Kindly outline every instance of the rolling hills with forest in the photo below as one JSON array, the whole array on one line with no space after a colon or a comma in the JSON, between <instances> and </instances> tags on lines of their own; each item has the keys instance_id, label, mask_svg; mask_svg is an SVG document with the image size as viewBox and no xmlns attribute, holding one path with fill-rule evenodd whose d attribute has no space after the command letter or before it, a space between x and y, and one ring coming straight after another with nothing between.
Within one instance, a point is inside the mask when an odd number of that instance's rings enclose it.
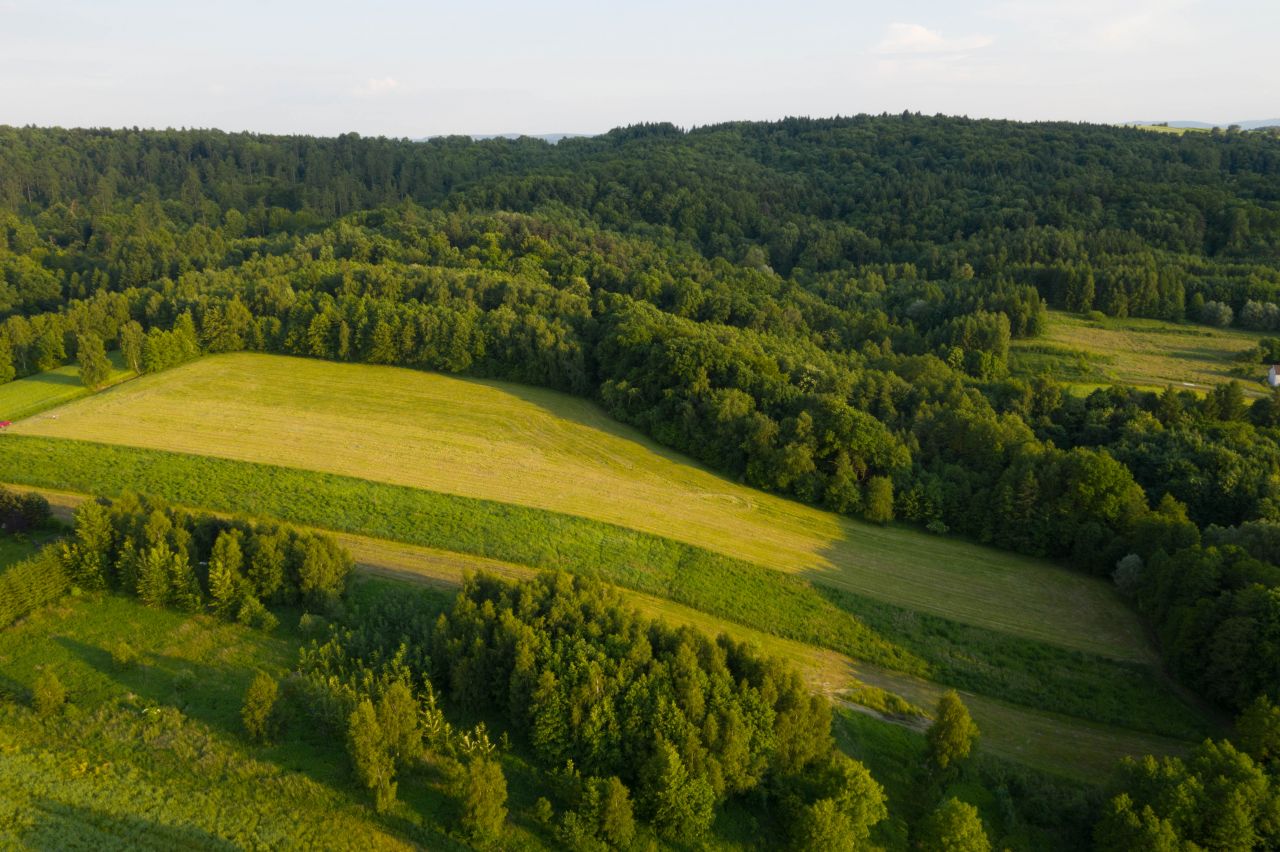
<instances>
[{"instance_id":1,"label":"rolling hills with forest","mask_svg":"<svg viewBox=\"0 0 1280 852\"><path fill-rule=\"evenodd\" d=\"M1275 839L1280 710L1280 399L1262 385L1263 365L1280 359L1280 187L1280 141L1260 132L1163 134L1089 124L992 122L906 114L678 128L649 124L563 141L274 137L214 132L0 128L0 418L17 421L0 433L2 615L0 836L30 845L79 844L299 845L335 833L367 846L934 848L962 836L1011 848L1262 848ZM279 790L278 807L253 816L234 804L252 786ZM225 781L202 789L173 779L210 766Z\"/></svg>"}]
</instances>

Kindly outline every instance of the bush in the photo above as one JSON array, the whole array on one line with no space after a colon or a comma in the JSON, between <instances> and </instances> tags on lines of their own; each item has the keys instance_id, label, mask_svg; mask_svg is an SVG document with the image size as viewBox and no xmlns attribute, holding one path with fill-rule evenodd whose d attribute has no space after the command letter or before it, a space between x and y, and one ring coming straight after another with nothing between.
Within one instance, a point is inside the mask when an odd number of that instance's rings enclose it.
<instances>
[{"instance_id":1,"label":"bush","mask_svg":"<svg viewBox=\"0 0 1280 852\"><path fill-rule=\"evenodd\" d=\"M175 673L173 684L174 690L179 693L184 693L195 685L197 678L195 672L188 668L184 668Z\"/></svg>"},{"instance_id":2,"label":"bush","mask_svg":"<svg viewBox=\"0 0 1280 852\"><path fill-rule=\"evenodd\" d=\"M241 718L247 733L253 739L259 742L268 742L274 733L276 716L275 710L278 696L278 686L276 680L263 672L257 672L246 693L241 713Z\"/></svg>"},{"instance_id":3,"label":"bush","mask_svg":"<svg viewBox=\"0 0 1280 852\"><path fill-rule=\"evenodd\" d=\"M278 619L255 597L247 597L242 604L236 619L240 624L267 632L273 630L278 624Z\"/></svg>"},{"instance_id":4,"label":"bush","mask_svg":"<svg viewBox=\"0 0 1280 852\"><path fill-rule=\"evenodd\" d=\"M0 530L11 533L23 533L39 528L47 524L51 518L51 512L47 500L38 494L30 493L19 494L7 489L0 488Z\"/></svg>"},{"instance_id":5,"label":"bush","mask_svg":"<svg viewBox=\"0 0 1280 852\"><path fill-rule=\"evenodd\" d=\"M65 688L55 674L51 670L46 670L37 678L33 687L33 707L40 716L50 716L58 712L66 702L67 694Z\"/></svg>"},{"instance_id":6,"label":"bush","mask_svg":"<svg viewBox=\"0 0 1280 852\"><path fill-rule=\"evenodd\" d=\"M121 670L126 670L131 668L136 664L138 657L138 652L125 640L121 639L112 647L111 652L112 662L116 669Z\"/></svg>"}]
</instances>

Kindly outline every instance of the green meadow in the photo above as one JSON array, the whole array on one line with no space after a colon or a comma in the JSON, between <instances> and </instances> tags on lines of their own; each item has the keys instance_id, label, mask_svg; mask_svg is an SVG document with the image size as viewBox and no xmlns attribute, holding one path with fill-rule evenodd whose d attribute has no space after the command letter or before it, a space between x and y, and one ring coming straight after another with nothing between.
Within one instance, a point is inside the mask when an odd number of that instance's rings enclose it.
<instances>
[{"instance_id":1,"label":"green meadow","mask_svg":"<svg viewBox=\"0 0 1280 852\"><path fill-rule=\"evenodd\" d=\"M74 363L56 369L6 383L0 385L0 420L17 420L34 415L73 400L92 394L92 390L81 383L78 366ZM108 379L108 385L118 384L134 376L133 372L125 368L118 352L108 354L112 364L112 370Z\"/></svg>"},{"instance_id":2,"label":"green meadow","mask_svg":"<svg viewBox=\"0 0 1280 852\"><path fill-rule=\"evenodd\" d=\"M577 549L558 554L568 530L605 548L622 539L668 550L676 542L891 604L1030 639L1120 659L1149 662L1153 654L1136 618L1107 584L1050 563L906 527L869 525L734 483L660 447L582 399L510 383L472 380L399 368L242 353L210 357L132 382L13 425L11 434L115 444L280 466L268 474L252 467L218 467L222 507L251 511L254 486L238 487L228 477L298 478L285 467L348 477L306 479L361 490L350 479L407 487L377 491L383 501L399 494L434 513L438 541L418 541L390 528L417 525L418 521L375 505L346 506L385 528L373 535L505 558L491 541L521 539L520 548L540 551L517 561L540 566L570 559L584 565L597 555ZM200 479L187 481L143 470L175 458L84 449L85 460L67 459L42 466L38 484L56 487L58 475L75 475L80 491L96 487L178 489L194 498L174 500L199 505ZM110 458L133 470L130 486L112 472ZM288 507L308 516L323 508Z\"/></svg>"},{"instance_id":3,"label":"green meadow","mask_svg":"<svg viewBox=\"0 0 1280 852\"><path fill-rule=\"evenodd\" d=\"M0 438L0 480L81 494L141 491L190 507L280 520L337 532L367 573L451 585L476 567L516 576L547 567L587 573L626 590L628 599L645 613L712 632L729 632L798 664L817 690L894 716L930 706L945 685L960 689L991 736L992 752L1047 772L1094 779L1123 754L1175 752L1214 729L1199 711L1181 700L1162 678L1136 618L1106 584L1055 565L904 527L865 525L729 482L615 424L588 402L547 391L399 369L237 353L209 358L140 379L26 419ZM49 493L65 510L78 498Z\"/></svg>"},{"instance_id":4,"label":"green meadow","mask_svg":"<svg viewBox=\"0 0 1280 852\"><path fill-rule=\"evenodd\" d=\"M999 697L1047 710L1065 710L1089 719L1177 737L1197 737L1206 730L1200 715L1170 694L1151 667L1138 662L1069 647L1071 635L1058 644L1040 642L969 625L982 642L960 655L947 635L964 626L943 618L921 629L918 613L667 539L570 516L314 472L149 450L13 435L0 442L0 471L21 484L109 494L144 490L183 505L264 517L534 567L573 570L781 637L833 650L885 669L927 677L946 675L959 686L977 685ZM876 632L865 619L876 615L892 634Z\"/></svg>"},{"instance_id":5,"label":"green meadow","mask_svg":"<svg viewBox=\"0 0 1280 852\"><path fill-rule=\"evenodd\" d=\"M1010 369L1015 375L1032 376L1046 372L1071 388L1083 392L1113 384L1125 384L1148 390L1162 391L1166 386L1203 392L1220 383L1238 379L1250 396L1265 394L1266 366L1239 362L1237 355L1255 347L1264 333L1138 318L1112 318L1092 319L1060 311L1051 311L1046 333L1038 338L1013 342L1010 354Z\"/></svg>"}]
</instances>

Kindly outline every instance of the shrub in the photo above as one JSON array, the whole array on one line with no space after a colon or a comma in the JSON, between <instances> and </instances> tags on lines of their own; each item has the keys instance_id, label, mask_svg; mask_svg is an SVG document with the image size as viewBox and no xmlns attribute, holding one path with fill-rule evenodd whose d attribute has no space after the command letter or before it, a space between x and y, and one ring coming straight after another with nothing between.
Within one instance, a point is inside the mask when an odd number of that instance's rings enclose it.
<instances>
[{"instance_id":1,"label":"shrub","mask_svg":"<svg viewBox=\"0 0 1280 852\"><path fill-rule=\"evenodd\" d=\"M67 695L66 690L54 672L45 669L36 680L33 687L33 707L40 716L50 716L58 712L66 702Z\"/></svg>"},{"instance_id":2,"label":"shrub","mask_svg":"<svg viewBox=\"0 0 1280 852\"><path fill-rule=\"evenodd\" d=\"M20 494L4 488L0 488L0 530L12 533L23 533L43 526L49 522L51 513L47 500L36 493L24 493Z\"/></svg>"},{"instance_id":3,"label":"shrub","mask_svg":"<svg viewBox=\"0 0 1280 852\"><path fill-rule=\"evenodd\" d=\"M173 684L174 690L179 693L185 692L195 685L197 678L195 672L188 668L184 668L175 673Z\"/></svg>"},{"instance_id":4,"label":"shrub","mask_svg":"<svg viewBox=\"0 0 1280 852\"><path fill-rule=\"evenodd\" d=\"M241 718L247 733L253 739L260 742L268 742L274 733L276 718L276 707L278 695L278 686L276 680L263 672L258 672L252 680L246 693L241 712Z\"/></svg>"},{"instance_id":5,"label":"shrub","mask_svg":"<svg viewBox=\"0 0 1280 852\"><path fill-rule=\"evenodd\" d=\"M120 639L111 649L111 656L113 665L119 670L124 670L132 668L136 664L138 657L138 653L126 640Z\"/></svg>"}]
</instances>

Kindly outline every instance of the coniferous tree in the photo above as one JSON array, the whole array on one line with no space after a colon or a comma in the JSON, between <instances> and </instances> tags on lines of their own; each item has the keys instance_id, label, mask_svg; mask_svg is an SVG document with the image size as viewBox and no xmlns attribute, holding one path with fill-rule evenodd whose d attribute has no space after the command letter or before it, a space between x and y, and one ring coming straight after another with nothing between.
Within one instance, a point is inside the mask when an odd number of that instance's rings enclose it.
<instances>
[{"instance_id":1,"label":"coniferous tree","mask_svg":"<svg viewBox=\"0 0 1280 852\"><path fill-rule=\"evenodd\" d=\"M274 599L284 582L286 558L284 537L276 532L260 532L254 539L249 562L248 575L257 596L261 599L267 601Z\"/></svg>"},{"instance_id":2,"label":"coniferous tree","mask_svg":"<svg viewBox=\"0 0 1280 852\"><path fill-rule=\"evenodd\" d=\"M501 836L506 819L507 784L500 763L487 757L477 756L470 759L461 773L459 795L462 805L461 821L465 832L474 840L482 844L492 843Z\"/></svg>"},{"instance_id":3,"label":"coniferous tree","mask_svg":"<svg viewBox=\"0 0 1280 852\"><path fill-rule=\"evenodd\" d=\"M387 811L395 802L397 785L394 779L395 765L379 722L374 704L366 698L359 702L348 718L347 735L347 750L357 777L362 785L373 792L375 800L375 809L380 813Z\"/></svg>"},{"instance_id":4,"label":"coniferous tree","mask_svg":"<svg viewBox=\"0 0 1280 852\"><path fill-rule=\"evenodd\" d=\"M166 606L171 600L170 571L174 556L167 543L162 541L143 550L139 556L137 575L137 596L146 605L159 608Z\"/></svg>"},{"instance_id":5,"label":"coniferous tree","mask_svg":"<svg viewBox=\"0 0 1280 852\"><path fill-rule=\"evenodd\" d=\"M255 675L247 690L241 712L241 718L245 728L250 737L259 742L267 742L273 737L276 721L276 707L278 696L278 686L276 680L260 670Z\"/></svg>"},{"instance_id":6,"label":"coniferous tree","mask_svg":"<svg viewBox=\"0 0 1280 852\"><path fill-rule=\"evenodd\" d=\"M127 593L140 595L141 555L138 551L132 537L125 539L121 546L114 565L116 588L126 591Z\"/></svg>"},{"instance_id":7,"label":"coniferous tree","mask_svg":"<svg viewBox=\"0 0 1280 852\"><path fill-rule=\"evenodd\" d=\"M242 579L240 574L243 561L241 545L242 535L238 530L225 530L219 534L213 546L208 565L208 574L210 605L213 612L223 618L234 618L239 608Z\"/></svg>"},{"instance_id":8,"label":"coniferous tree","mask_svg":"<svg viewBox=\"0 0 1280 852\"><path fill-rule=\"evenodd\" d=\"M204 606L204 595L189 559L185 551L170 552L168 568L169 603L187 612L200 612Z\"/></svg>"},{"instance_id":9,"label":"coniferous tree","mask_svg":"<svg viewBox=\"0 0 1280 852\"><path fill-rule=\"evenodd\" d=\"M654 753L642 774L642 786L651 820L661 835L669 839L688 841L702 836L709 828L714 817L715 794L710 784L703 777L691 777L675 746L660 738Z\"/></svg>"},{"instance_id":10,"label":"coniferous tree","mask_svg":"<svg viewBox=\"0 0 1280 852\"><path fill-rule=\"evenodd\" d=\"M79 587L89 590L103 589L107 586L109 573L108 558L112 548L113 531L107 509L96 500L88 500L77 507L74 517L75 532L72 541L63 544L63 563L70 577Z\"/></svg>"}]
</instances>

